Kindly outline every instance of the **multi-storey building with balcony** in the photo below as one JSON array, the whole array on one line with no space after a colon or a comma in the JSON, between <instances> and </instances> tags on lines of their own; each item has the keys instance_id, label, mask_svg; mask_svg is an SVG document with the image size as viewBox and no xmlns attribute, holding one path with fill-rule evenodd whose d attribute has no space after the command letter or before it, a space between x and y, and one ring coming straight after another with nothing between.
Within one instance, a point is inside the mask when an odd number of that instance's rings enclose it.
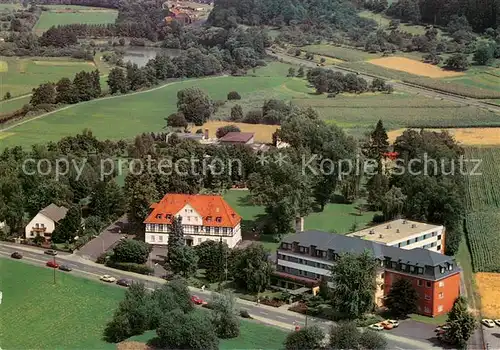
<instances>
[{"instance_id":1,"label":"multi-storey building with balcony","mask_svg":"<svg viewBox=\"0 0 500 350\"><path fill-rule=\"evenodd\" d=\"M279 287L293 290L305 287L313 287L318 286L322 278L326 278L331 286L331 268L340 254L348 252L359 253L368 250L378 262L378 269L376 275L377 288L375 292L375 301L377 305L382 306L385 298L394 282L400 278L409 279L419 294L418 313L429 316L435 316L449 312L455 300L460 294L460 271L453 258L430 250L421 248L405 249L356 237L352 237L319 231L305 231L285 237L277 251L276 262L276 269L273 279L273 284Z\"/></svg>"},{"instance_id":2,"label":"multi-storey building with balcony","mask_svg":"<svg viewBox=\"0 0 500 350\"><path fill-rule=\"evenodd\" d=\"M421 248L443 253L445 248L445 230L444 226L430 224L402 219L397 219L380 225L374 226L349 234L348 236L356 237L375 242L381 243L386 245L399 247L405 249Z\"/></svg>"},{"instance_id":3,"label":"multi-storey building with balcony","mask_svg":"<svg viewBox=\"0 0 500 350\"><path fill-rule=\"evenodd\" d=\"M173 219L180 216L187 245L197 245L207 240L222 241L228 244L230 248L235 247L241 240L241 228L240 226L241 218L227 203L221 196L208 195L166 194L159 202L151 205L151 212L144 222L145 226L145 240L148 244L163 246L168 244L168 238Z\"/></svg>"}]
</instances>

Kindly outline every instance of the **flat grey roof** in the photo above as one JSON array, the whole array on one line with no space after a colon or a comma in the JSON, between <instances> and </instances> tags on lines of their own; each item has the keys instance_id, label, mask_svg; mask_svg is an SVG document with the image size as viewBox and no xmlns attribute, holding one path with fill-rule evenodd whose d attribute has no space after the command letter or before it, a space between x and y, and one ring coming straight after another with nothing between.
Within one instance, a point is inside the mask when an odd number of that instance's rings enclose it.
<instances>
[{"instance_id":1,"label":"flat grey roof","mask_svg":"<svg viewBox=\"0 0 500 350\"><path fill-rule=\"evenodd\" d=\"M403 240L408 237L432 230L436 230L442 228L442 226L402 219L398 219L348 234L348 236L361 238L366 240L380 242L388 244L392 242Z\"/></svg>"}]
</instances>

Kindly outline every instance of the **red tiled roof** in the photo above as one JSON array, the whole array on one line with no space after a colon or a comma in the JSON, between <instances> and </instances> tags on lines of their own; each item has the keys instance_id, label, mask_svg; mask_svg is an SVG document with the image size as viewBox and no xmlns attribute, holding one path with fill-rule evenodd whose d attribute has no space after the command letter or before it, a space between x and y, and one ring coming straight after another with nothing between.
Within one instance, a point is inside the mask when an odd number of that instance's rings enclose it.
<instances>
[{"instance_id":1,"label":"red tiled roof","mask_svg":"<svg viewBox=\"0 0 500 350\"><path fill-rule=\"evenodd\" d=\"M308 286L315 286L319 284L319 279L312 279L305 277L297 276L283 272L279 271L273 271L273 275L280 278L293 281L295 282L302 283Z\"/></svg>"},{"instance_id":2,"label":"red tiled roof","mask_svg":"<svg viewBox=\"0 0 500 350\"><path fill-rule=\"evenodd\" d=\"M254 133L244 132L229 132L221 138L220 137L219 141L224 142L248 142L253 136L254 138Z\"/></svg>"},{"instance_id":3,"label":"red tiled roof","mask_svg":"<svg viewBox=\"0 0 500 350\"><path fill-rule=\"evenodd\" d=\"M150 206L153 210L143 223L166 224L171 224L172 218L179 214L179 211L188 204L204 219L202 225L206 226L229 227L234 227L241 221L241 217L233 210L221 196L213 195L198 195L176 194L166 194L161 201ZM171 215L169 219L167 215Z\"/></svg>"}]
</instances>

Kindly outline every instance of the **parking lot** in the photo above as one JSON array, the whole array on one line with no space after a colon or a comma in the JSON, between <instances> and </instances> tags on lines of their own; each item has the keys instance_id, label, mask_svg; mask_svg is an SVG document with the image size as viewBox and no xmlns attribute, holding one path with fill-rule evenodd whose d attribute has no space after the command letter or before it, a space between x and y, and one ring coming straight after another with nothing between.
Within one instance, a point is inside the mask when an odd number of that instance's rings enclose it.
<instances>
[{"instance_id":1,"label":"parking lot","mask_svg":"<svg viewBox=\"0 0 500 350\"><path fill-rule=\"evenodd\" d=\"M500 349L500 327L498 326L493 327L495 328L488 328L484 326L482 326L483 330L484 338L487 348L488 349Z\"/></svg>"}]
</instances>

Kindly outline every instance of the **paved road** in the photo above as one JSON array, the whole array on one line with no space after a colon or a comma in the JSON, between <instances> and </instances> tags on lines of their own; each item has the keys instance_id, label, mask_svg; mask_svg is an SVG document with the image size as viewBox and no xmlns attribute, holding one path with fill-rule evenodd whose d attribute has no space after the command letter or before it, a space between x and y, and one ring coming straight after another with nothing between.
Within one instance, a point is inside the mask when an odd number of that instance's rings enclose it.
<instances>
[{"instance_id":1,"label":"paved road","mask_svg":"<svg viewBox=\"0 0 500 350\"><path fill-rule=\"evenodd\" d=\"M431 90L421 87L414 86L406 83L396 82L391 82L391 83L395 89L406 92L425 96L431 98L446 100L465 105L468 105L489 110L493 112L500 113L500 107L490 105L479 100L445 93L441 93L437 91ZM276 57L290 63L307 66L308 67L317 67L317 63L313 62L284 54L267 50L268 55ZM352 73L354 70L347 69L334 65L323 66L324 68L344 73ZM373 76L364 74L360 72L357 74L370 82L373 78Z\"/></svg>"},{"instance_id":2,"label":"paved road","mask_svg":"<svg viewBox=\"0 0 500 350\"><path fill-rule=\"evenodd\" d=\"M74 268L71 273L79 276L96 280L101 275L106 274L110 274L117 278L131 278L144 283L147 288L155 289L166 282L159 278L151 276L146 276L113 269L93 263L73 254L59 253L55 259L60 263L66 264ZM275 326L289 331L293 330L295 323L302 327L306 324L306 317L289 311L264 305L258 305L252 302L246 301L241 299L237 299L236 304L239 309L247 310L252 317L259 322ZM29 247L4 243L0 243L0 258L8 258L13 251L18 251L23 254L23 258L19 263L27 263L42 266L52 257L43 254L43 250L39 250ZM426 340L410 339L408 335L400 336L395 333L384 332L387 337L389 344L389 349L422 349L437 348L430 342ZM332 323L324 320L308 317L307 322L308 325L317 324L327 332ZM202 291L195 288L190 288L193 293L209 301L211 292L207 291ZM58 271L56 273L67 273Z\"/></svg>"}]
</instances>

